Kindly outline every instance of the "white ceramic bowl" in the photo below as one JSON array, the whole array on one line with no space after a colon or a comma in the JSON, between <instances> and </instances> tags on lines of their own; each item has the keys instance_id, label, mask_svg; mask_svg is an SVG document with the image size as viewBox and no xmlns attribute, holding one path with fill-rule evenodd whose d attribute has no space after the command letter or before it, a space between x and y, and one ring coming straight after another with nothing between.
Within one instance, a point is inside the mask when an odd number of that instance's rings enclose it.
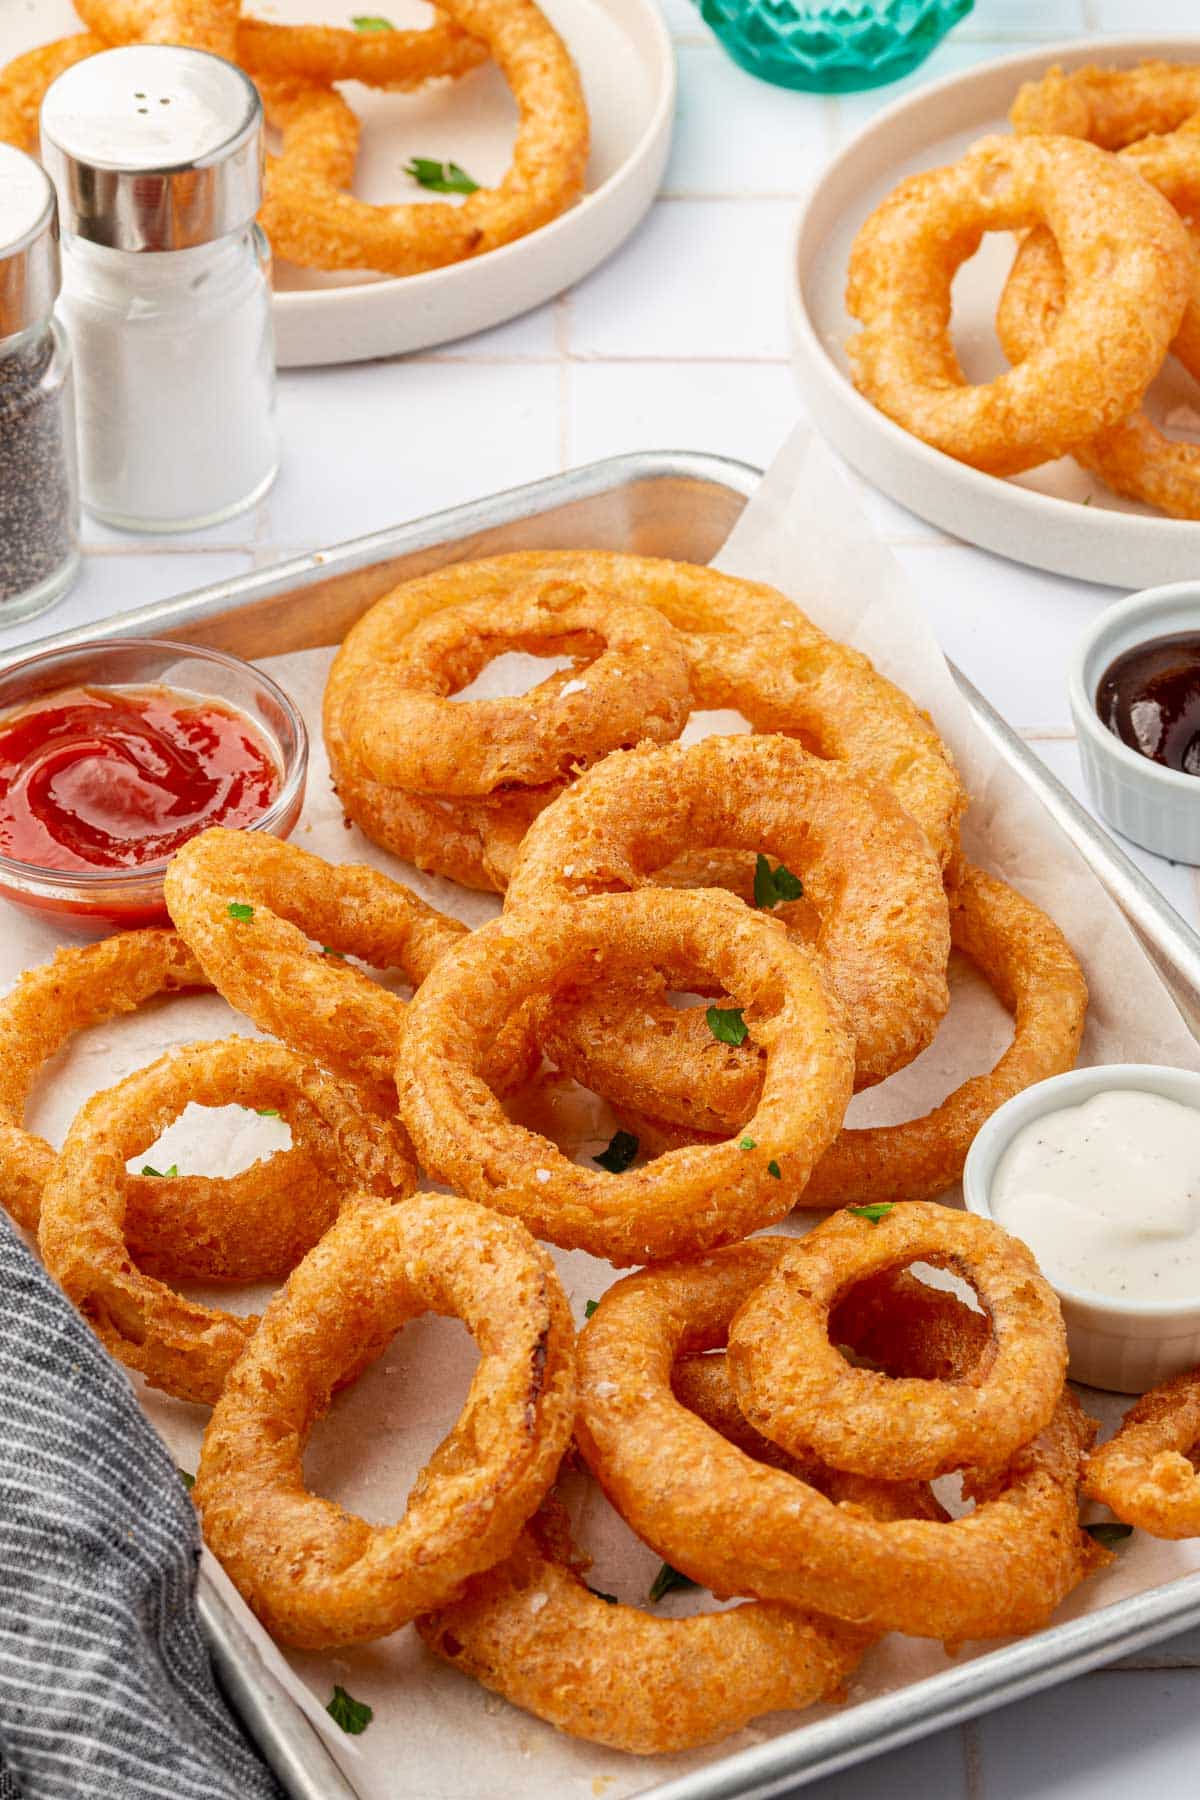
<instances>
[{"instance_id":1,"label":"white ceramic bowl","mask_svg":"<svg viewBox=\"0 0 1200 1800\"><path fill-rule=\"evenodd\" d=\"M1114 1298L1055 1284L1067 1328L1071 1378L1086 1385L1121 1393L1141 1393L1172 1376L1200 1364L1200 1292L1191 1301L1140 1301ZM1079 1069L1033 1085L999 1108L976 1136L967 1158L962 1184L967 1210L991 1219L990 1193L998 1163L1018 1130L1048 1113L1080 1104L1101 1092L1115 1088L1148 1092L1200 1109L1200 1073L1158 1065L1116 1064ZM1141 1196L1130 1195L1130 1206L1138 1205Z\"/></svg>"},{"instance_id":2,"label":"white ceramic bowl","mask_svg":"<svg viewBox=\"0 0 1200 1800\"><path fill-rule=\"evenodd\" d=\"M1068 673L1069 698L1085 780L1092 801L1105 822L1141 846L1180 863L1200 864L1200 778L1159 765L1125 744L1102 723L1094 707L1098 684L1115 657L1151 640L1185 632L1200 633L1200 579L1146 590L1109 606L1093 621L1075 649Z\"/></svg>"}]
</instances>

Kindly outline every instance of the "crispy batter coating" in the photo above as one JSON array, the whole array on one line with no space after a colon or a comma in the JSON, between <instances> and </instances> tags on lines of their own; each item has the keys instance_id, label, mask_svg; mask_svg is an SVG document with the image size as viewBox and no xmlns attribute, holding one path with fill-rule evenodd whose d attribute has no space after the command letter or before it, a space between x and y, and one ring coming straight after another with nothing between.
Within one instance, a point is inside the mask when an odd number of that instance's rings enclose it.
<instances>
[{"instance_id":1,"label":"crispy batter coating","mask_svg":"<svg viewBox=\"0 0 1200 1800\"><path fill-rule=\"evenodd\" d=\"M852 1082L852 1046L809 953L776 925L727 894L646 890L579 901L571 907L503 915L471 935L439 962L417 993L405 1017L397 1079L401 1112L426 1171L484 1203L520 1217L537 1235L568 1248L582 1248L620 1265L654 1260L732 1241L779 1218L795 1201L844 1114ZM523 1002L553 994L590 973L599 980L649 965L706 970L732 996L767 1055L761 1097L747 1129L756 1146L744 1151L735 1140L680 1151L619 1175L573 1164L549 1140L510 1121L479 1073L494 1034Z\"/></svg>"},{"instance_id":2,"label":"crispy batter coating","mask_svg":"<svg viewBox=\"0 0 1200 1800\"><path fill-rule=\"evenodd\" d=\"M1079 1528L1076 1495L1080 1457L1095 1428L1066 1392L1049 1426L1002 1471L966 1480L975 1511L947 1524L912 1518L880 1523L827 1499L806 1483L753 1461L680 1405L670 1389L675 1357L721 1342L733 1316L795 1240L757 1239L701 1258L631 1275L606 1292L580 1339L579 1445L610 1500L635 1531L673 1566L719 1594L744 1594L824 1611L869 1629L960 1641L1038 1629L1086 1574L1108 1559Z\"/></svg>"},{"instance_id":3,"label":"crispy batter coating","mask_svg":"<svg viewBox=\"0 0 1200 1800\"><path fill-rule=\"evenodd\" d=\"M575 1403L574 1335L564 1294L549 1258L519 1224L453 1196L421 1195L399 1207L361 1206L347 1210L267 1309L259 1330L225 1388L206 1431L195 1491L206 1540L267 1629L286 1644L317 1648L386 1636L417 1614L455 1599L464 1581L507 1556L552 1483L571 1432ZM463 1412L418 1478L402 1520L380 1529L307 1491L302 1468L303 1448L335 1389L363 1370L408 1320L428 1311L460 1317L479 1346L480 1359Z\"/></svg>"},{"instance_id":4,"label":"crispy batter coating","mask_svg":"<svg viewBox=\"0 0 1200 1800\"><path fill-rule=\"evenodd\" d=\"M77 0L76 9L85 26L108 45L138 43L182 45L207 51L234 62L237 56L238 24L241 0Z\"/></svg>"},{"instance_id":5,"label":"crispy batter coating","mask_svg":"<svg viewBox=\"0 0 1200 1800\"><path fill-rule=\"evenodd\" d=\"M949 920L940 871L925 835L890 793L808 753L798 741L752 734L612 754L573 785L534 822L521 848L506 897L506 911L567 906L583 896L641 886L694 847L713 845L763 853L801 879L817 920L814 949L830 989L844 1007L856 1042L856 1087L868 1087L911 1061L931 1040L948 1005ZM612 986L589 982L576 991L559 991L543 1015L543 1043L554 1062L616 1105L639 1107L697 1129L728 1133L754 1111L762 1070L761 1050L717 1042L700 1007L677 1011L661 974L647 970Z\"/></svg>"},{"instance_id":6,"label":"crispy batter coating","mask_svg":"<svg viewBox=\"0 0 1200 1800\"><path fill-rule=\"evenodd\" d=\"M834 1214L782 1256L767 1279L746 1301L730 1325L727 1365L741 1410L759 1431L791 1452L813 1452L835 1467L892 1480L927 1480L963 1467L1003 1466L1050 1422L1065 1380L1067 1361L1066 1333L1057 1299L1026 1246L991 1222L931 1204L907 1203L874 1222L847 1212ZM831 1337L831 1314L840 1296L857 1281L918 1261L950 1269L972 1283L992 1323L990 1349L964 1377L944 1380L892 1376L849 1363Z\"/></svg>"},{"instance_id":7,"label":"crispy batter coating","mask_svg":"<svg viewBox=\"0 0 1200 1800\"><path fill-rule=\"evenodd\" d=\"M476 797L514 783L527 787L564 781L614 751L647 740L663 742L678 737L692 708L687 657L670 623L653 609L625 602L620 596L552 578L501 602L476 601L427 615L377 659L345 694L340 728L352 755L376 781L423 794ZM514 650L542 656L571 655L575 666L524 695L457 702L450 697L468 686L497 655Z\"/></svg>"},{"instance_id":8,"label":"crispy batter coating","mask_svg":"<svg viewBox=\"0 0 1200 1800\"><path fill-rule=\"evenodd\" d=\"M835 1209L860 1199L897 1202L933 1200L959 1181L969 1146L986 1120L1007 1100L1035 1082L1073 1068L1082 1039L1089 996L1081 967L1059 929L1039 908L1004 882L962 861L948 890L952 945L968 956L1015 1019L1012 1041L990 1073L970 1077L929 1113L900 1124L843 1129L811 1176L802 1201L806 1210ZM711 1138L626 1106L616 1108L620 1122L638 1137L644 1154L658 1155L683 1145L710 1142Z\"/></svg>"},{"instance_id":9,"label":"crispy batter coating","mask_svg":"<svg viewBox=\"0 0 1200 1800\"><path fill-rule=\"evenodd\" d=\"M351 954L378 968L399 970L412 985L420 982L443 953L467 934L464 925L432 908L400 884L367 865L332 865L296 846L264 834L214 827L194 838L172 857L163 887L168 910L219 993L258 1025L341 1075L385 1095L388 1110L403 1001L343 959ZM533 1056L529 1035L520 1021L498 1040L488 1069L504 1087L529 1073ZM249 918L229 909L251 907Z\"/></svg>"},{"instance_id":10,"label":"crispy batter coating","mask_svg":"<svg viewBox=\"0 0 1200 1800\"><path fill-rule=\"evenodd\" d=\"M1193 262L1188 234L1170 204L1127 164L1076 138L1032 136L982 139L955 164L906 178L865 222L851 251L846 306L865 328L847 343L852 377L860 391L899 425L947 454L993 474L1013 474L1058 456L1115 424L1138 405L1179 327L1192 278ZM987 231L1023 229L1045 224L1056 240L1067 277L1067 298L1059 329L1015 368L984 385L967 384L949 336L952 277Z\"/></svg>"},{"instance_id":11,"label":"crispy batter coating","mask_svg":"<svg viewBox=\"0 0 1200 1800\"><path fill-rule=\"evenodd\" d=\"M520 116L509 170L496 188L481 188L458 206L448 201L372 205L348 192L357 145L357 121L335 90L312 82L256 76L268 118L281 132L281 154L269 160L261 221L277 255L311 268L372 270L389 275L413 274L486 253L548 224L582 196L589 145L588 118L578 74L565 45L532 0L444 0L440 10L470 36L485 44L510 85Z\"/></svg>"},{"instance_id":12,"label":"crispy batter coating","mask_svg":"<svg viewBox=\"0 0 1200 1800\"><path fill-rule=\"evenodd\" d=\"M0 72L0 139L28 152L38 149L40 108L47 89L68 68L107 47L103 39L89 32L58 40L31 50L11 60Z\"/></svg>"},{"instance_id":13,"label":"crispy batter coating","mask_svg":"<svg viewBox=\"0 0 1200 1800\"><path fill-rule=\"evenodd\" d=\"M351 765L337 762L333 738L326 737L337 795L345 813L372 841L423 870L449 878L466 887L503 893L529 824L561 791L561 785L508 789L482 797L457 799L410 793L375 781Z\"/></svg>"},{"instance_id":14,"label":"crispy batter coating","mask_svg":"<svg viewBox=\"0 0 1200 1800\"><path fill-rule=\"evenodd\" d=\"M1071 452L1077 460L1119 494L1154 505L1172 517L1200 518L1200 446L1170 438L1140 408ZM1056 328L1066 299L1066 277L1053 235L1040 227L1028 233L1020 247L1000 300L996 326L1006 355L1015 364L1034 352ZM1200 132L1185 128L1168 136L1140 139L1119 154L1165 196L1187 222L1200 212ZM1200 375L1200 263L1195 254L1200 239L1192 225L1193 268L1188 301L1171 350L1192 376Z\"/></svg>"},{"instance_id":15,"label":"crispy batter coating","mask_svg":"<svg viewBox=\"0 0 1200 1800\"><path fill-rule=\"evenodd\" d=\"M1148 136L1172 132L1200 109L1200 66L1147 60L1129 68L1083 67L1068 73L1055 64L1039 80L1023 83L1009 115L1017 134L1054 134L1085 139L1112 152Z\"/></svg>"},{"instance_id":16,"label":"crispy batter coating","mask_svg":"<svg viewBox=\"0 0 1200 1800\"><path fill-rule=\"evenodd\" d=\"M1200 1371L1191 1369L1149 1391L1130 1408L1113 1438L1095 1450L1084 1466L1084 1493L1108 1506L1118 1518L1158 1538L1179 1539L1200 1536L1200 1478L1190 1454L1200 1440Z\"/></svg>"},{"instance_id":17,"label":"crispy batter coating","mask_svg":"<svg viewBox=\"0 0 1200 1800\"><path fill-rule=\"evenodd\" d=\"M250 73L266 73L320 83L352 80L395 91L408 91L436 78L461 75L489 60L487 47L443 15L437 14L426 29L361 32L353 29L322 25L294 25L247 17L238 20L237 59Z\"/></svg>"},{"instance_id":18,"label":"crispy batter coating","mask_svg":"<svg viewBox=\"0 0 1200 1800\"><path fill-rule=\"evenodd\" d=\"M401 1199L414 1191L418 1173L402 1134L366 1106L357 1090L324 1074L285 1047L242 1038L190 1046L166 1056L91 1099L76 1117L43 1193L38 1245L45 1265L115 1357L143 1374L150 1384L180 1398L212 1404L259 1321L193 1303L132 1264L125 1235L127 1161L151 1144L190 1101L209 1106L269 1104L280 1112L301 1144L337 1183L342 1200Z\"/></svg>"}]
</instances>

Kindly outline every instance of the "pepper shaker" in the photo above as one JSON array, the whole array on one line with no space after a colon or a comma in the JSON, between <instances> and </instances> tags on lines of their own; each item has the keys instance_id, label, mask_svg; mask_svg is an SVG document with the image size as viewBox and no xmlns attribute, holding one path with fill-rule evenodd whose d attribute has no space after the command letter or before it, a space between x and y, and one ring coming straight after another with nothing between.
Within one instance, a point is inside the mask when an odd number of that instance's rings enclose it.
<instances>
[{"instance_id":1,"label":"pepper shaker","mask_svg":"<svg viewBox=\"0 0 1200 1800\"><path fill-rule=\"evenodd\" d=\"M83 504L92 515L120 528L148 532L188 531L220 522L250 507L269 489L279 466L268 248L254 220L262 195L263 113L256 87L240 69L208 53L169 45L135 45L102 52L68 69L48 88L41 114L42 157L59 193L64 284L59 308L75 353Z\"/></svg>"},{"instance_id":2,"label":"pepper shaker","mask_svg":"<svg viewBox=\"0 0 1200 1800\"><path fill-rule=\"evenodd\" d=\"M52 313L61 282L55 192L44 171L20 150L0 144L0 627L40 613L58 600L71 585L79 566L78 528L79 518L70 348Z\"/></svg>"}]
</instances>

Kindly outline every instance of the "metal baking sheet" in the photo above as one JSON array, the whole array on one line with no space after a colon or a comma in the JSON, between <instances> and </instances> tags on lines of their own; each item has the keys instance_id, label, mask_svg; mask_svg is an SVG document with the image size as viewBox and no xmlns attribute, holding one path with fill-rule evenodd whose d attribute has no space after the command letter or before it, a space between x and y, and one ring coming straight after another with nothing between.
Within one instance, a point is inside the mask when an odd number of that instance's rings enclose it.
<instances>
[{"instance_id":1,"label":"metal baking sheet","mask_svg":"<svg viewBox=\"0 0 1200 1800\"><path fill-rule=\"evenodd\" d=\"M218 647L251 659L339 642L355 619L396 582L454 561L524 549L595 547L706 563L719 549L761 475L749 465L710 455L681 452L648 452L610 459L108 619L98 628L65 632L0 657L0 667L38 649L76 645L98 637L153 635ZM771 1800L861 1761L1136 1652L1200 1622L1199 1573L1134 1596L853 1708L711 1763L705 1769L643 1790L657 1800ZM957 670L976 722L1037 795L1129 918L1193 1031L1200 1037L1200 937ZM354 1788L336 1767L311 1725L267 1669L213 1586L201 1578L200 1617L225 1692L293 1800L356 1800Z\"/></svg>"}]
</instances>

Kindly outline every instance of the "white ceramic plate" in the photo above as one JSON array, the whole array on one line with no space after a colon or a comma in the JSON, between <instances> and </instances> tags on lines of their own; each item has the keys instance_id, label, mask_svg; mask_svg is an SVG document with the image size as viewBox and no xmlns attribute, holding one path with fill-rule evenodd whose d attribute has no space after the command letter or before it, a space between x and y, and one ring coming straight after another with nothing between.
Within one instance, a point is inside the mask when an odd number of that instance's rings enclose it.
<instances>
[{"instance_id":1,"label":"white ceramic plate","mask_svg":"<svg viewBox=\"0 0 1200 1800\"><path fill-rule=\"evenodd\" d=\"M674 112L675 72L672 46L654 0L541 0L542 8L572 51L581 73L590 115L592 143L585 196L577 206L533 234L473 261L405 278L321 275L278 264L275 314L278 360L282 367L348 362L425 349L499 324L541 304L591 271L632 232L654 199L668 155ZM439 82L414 95L380 94L350 83L343 90L365 122L355 192L368 201L432 199L402 174L413 155L456 161L482 184L499 178L508 163L517 109L499 72L490 64L455 82ZM79 28L68 0L0 0L0 59ZM355 12L377 10L343 0L262 0L253 10L276 21L346 24ZM422 0L389 0L378 9L396 26L423 25L430 15Z\"/></svg>"},{"instance_id":2,"label":"white ceramic plate","mask_svg":"<svg viewBox=\"0 0 1200 1800\"><path fill-rule=\"evenodd\" d=\"M1057 62L1068 68L1089 62L1126 66L1147 57L1191 61L1200 57L1200 37L1076 41L1004 58L922 89L883 112L830 162L809 196L798 227L790 302L798 381L816 424L849 462L889 496L941 528L983 547L1060 574L1134 589L1193 577L1200 568L1200 522L1174 520L1119 498L1067 457L1010 480L989 476L959 463L904 431L855 391L848 377L844 343L856 327L843 306L850 243L864 218L904 175L953 160L978 136L1007 128L1007 113L1019 85ZM998 233L960 271L954 286L954 339L969 379L988 380L1007 366L995 338L993 315L1012 257L1012 238ZM1200 389L1171 358L1145 402L1152 417L1174 435L1200 441Z\"/></svg>"}]
</instances>

